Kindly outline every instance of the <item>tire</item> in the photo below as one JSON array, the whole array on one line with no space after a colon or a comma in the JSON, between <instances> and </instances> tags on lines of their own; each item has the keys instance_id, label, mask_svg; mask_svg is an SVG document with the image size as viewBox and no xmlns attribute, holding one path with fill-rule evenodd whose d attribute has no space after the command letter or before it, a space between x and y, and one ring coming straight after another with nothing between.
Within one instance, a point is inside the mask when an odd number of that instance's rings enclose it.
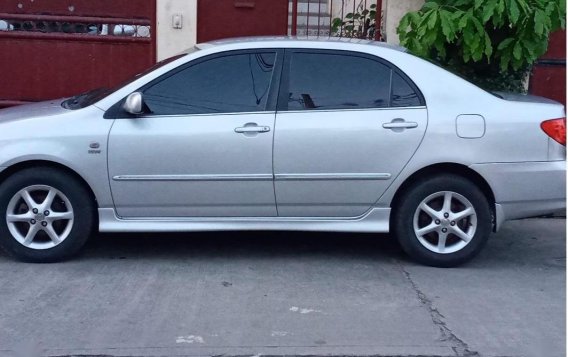
<instances>
[{"instance_id":1,"label":"tire","mask_svg":"<svg viewBox=\"0 0 568 357\"><path fill-rule=\"evenodd\" d=\"M10 176L0 186L0 247L11 256L24 262L46 263L62 261L71 257L79 252L93 232L95 227L95 204L89 191L82 182L75 177L60 170L48 167L27 168Z\"/></svg>"},{"instance_id":2,"label":"tire","mask_svg":"<svg viewBox=\"0 0 568 357\"><path fill-rule=\"evenodd\" d=\"M403 250L412 258L418 262L427 265L437 267L453 267L466 263L477 255L485 245L492 230L492 213L488 200L482 191L472 182L461 176L448 174L430 177L413 185L402 194L393 212L393 219L391 223L395 234Z\"/></svg>"}]
</instances>

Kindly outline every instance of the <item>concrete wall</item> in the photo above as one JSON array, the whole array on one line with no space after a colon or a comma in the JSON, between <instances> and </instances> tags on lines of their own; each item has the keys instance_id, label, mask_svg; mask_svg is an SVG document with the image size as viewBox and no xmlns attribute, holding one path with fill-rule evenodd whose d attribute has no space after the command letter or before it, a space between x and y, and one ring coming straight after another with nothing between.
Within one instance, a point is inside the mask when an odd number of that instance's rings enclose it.
<instances>
[{"instance_id":1,"label":"concrete wall","mask_svg":"<svg viewBox=\"0 0 568 357\"><path fill-rule=\"evenodd\" d=\"M425 1L423 0L382 0L387 3L382 4L385 9L385 21L386 39L388 43L399 44L399 39L396 30L402 17L408 12L418 10L422 7Z\"/></svg>"},{"instance_id":2,"label":"concrete wall","mask_svg":"<svg viewBox=\"0 0 568 357\"><path fill-rule=\"evenodd\" d=\"M157 0L157 59L160 60L173 56L186 49L191 47L196 44L197 22L197 0ZM182 29L173 29L172 22L174 14L179 14L183 16Z\"/></svg>"}]
</instances>

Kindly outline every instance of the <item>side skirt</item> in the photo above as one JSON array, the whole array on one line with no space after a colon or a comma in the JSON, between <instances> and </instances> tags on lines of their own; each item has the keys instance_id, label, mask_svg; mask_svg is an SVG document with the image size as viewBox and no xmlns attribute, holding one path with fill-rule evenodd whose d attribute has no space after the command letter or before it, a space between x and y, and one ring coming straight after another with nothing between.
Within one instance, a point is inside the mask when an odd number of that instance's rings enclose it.
<instances>
[{"instance_id":1,"label":"side skirt","mask_svg":"<svg viewBox=\"0 0 568 357\"><path fill-rule=\"evenodd\" d=\"M263 230L307 231L354 232L388 233L391 208L374 208L362 216L355 218L301 218L279 217L241 218L243 217L212 218L208 217L192 218L122 218L117 216L113 208L102 208L98 209L99 217L99 231L104 232L176 232L199 231Z\"/></svg>"}]
</instances>

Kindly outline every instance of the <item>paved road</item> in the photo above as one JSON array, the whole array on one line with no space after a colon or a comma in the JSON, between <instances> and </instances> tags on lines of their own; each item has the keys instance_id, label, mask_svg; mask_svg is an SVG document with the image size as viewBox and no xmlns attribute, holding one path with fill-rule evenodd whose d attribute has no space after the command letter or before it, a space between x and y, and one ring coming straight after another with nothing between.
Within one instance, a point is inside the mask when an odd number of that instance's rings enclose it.
<instances>
[{"instance_id":1,"label":"paved road","mask_svg":"<svg viewBox=\"0 0 568 357\"><path fill-rule=\"evenodd\" d=\"M458 269L439 269L420 266L409 261L389 236L276 232L169 235L103 235L90 242L84 256L63 264L39 265L16 263L0 255L0 355L15 355L11 351L36 342L44 356L93 355L133 356L268 355L483 356L563 356L565 349L565 268L565 219L540 219L506 223L501 232L493 236L485 250L474 262Z\"/></svg>"}]
</instances>

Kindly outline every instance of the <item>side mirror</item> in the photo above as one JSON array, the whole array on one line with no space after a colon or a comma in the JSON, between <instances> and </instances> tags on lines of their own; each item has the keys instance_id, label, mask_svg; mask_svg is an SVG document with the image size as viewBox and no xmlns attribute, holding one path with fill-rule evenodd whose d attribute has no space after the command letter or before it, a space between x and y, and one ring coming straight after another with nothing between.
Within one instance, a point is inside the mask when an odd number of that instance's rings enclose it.
<instances>
[{"instance_id":1,"label":"side mirror","mask_svg":"<svg viewBox=\"0 0 568 357\"><path fill-rule=\"evenodd\" d=\"M134 115L138 115L143 114L144 103L142 93L140 92L133 92L127 97L125 102L123 105L123 109L128 113Z\"/></svg>"}]
</instances>

